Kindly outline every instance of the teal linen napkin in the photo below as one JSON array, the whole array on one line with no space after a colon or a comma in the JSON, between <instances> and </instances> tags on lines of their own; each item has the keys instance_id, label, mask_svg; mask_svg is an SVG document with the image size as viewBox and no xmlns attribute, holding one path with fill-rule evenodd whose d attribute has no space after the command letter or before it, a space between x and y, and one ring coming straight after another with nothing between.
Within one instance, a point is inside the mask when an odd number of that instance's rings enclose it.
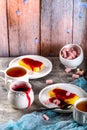
<instances>
[{"instance_id":1,"label":"teal linen napkin","mask_svg":"<svg viewBox=\"0 0 87 130\"><path fill-rule=\"evenodd\" d=\"M51 111L46 111L45 113L49 118L49 120L48 121L44 120L42 116L44 112L33 112L29 114L27 114L23 116L16 122L15 122L12 120L11 120L8 122L4 124L0 125L0 130L87 130L87 125L82 126L82 125L77 124L73 119L72 117L72 113L66 114L61 114L57 112ZM76 85L80 87L86 91L87 93L87 82L82 76L81 78L77 79L72 82L71 83Z\"/></svg>"}]
</instances>

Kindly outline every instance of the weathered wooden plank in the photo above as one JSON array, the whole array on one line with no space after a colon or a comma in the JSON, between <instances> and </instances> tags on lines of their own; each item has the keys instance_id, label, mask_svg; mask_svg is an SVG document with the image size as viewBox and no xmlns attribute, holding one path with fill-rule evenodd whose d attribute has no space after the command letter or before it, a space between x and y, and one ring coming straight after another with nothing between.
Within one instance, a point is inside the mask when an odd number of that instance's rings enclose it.
<instances>
[{"instance_id":1,"label":"weathered wooden plank","mask_svg":"<svg viewBox=\"0 0 87 130\"><path fill-rule=\"evenodd\" d=\"M72 1L67 0L61 1L63 0L42 0L41 17L41 54L45 56L51 55L56 56L58 55L60 48L64 45L68 43L71 43L72 41L72 25L73 9L73 1L71 0Z\"/></svg>"},{"instance_id":2,"label":"weathered wooden plank","mask_svg":"<svg viewBox=\"0 0 87 130\"><path fill-rule=\"evenodd\" d=\"M6 0L0 0L0 56L9 56L8 43L8 37L7 34L8 36L7 31L7 22L6 9Z\"/></svg>"},{"instance_id":3,"label":"weathered wooden plank","mask_svg":"<svg viewBox=\"0 0 87 130\"><path fill-rule=\"evenodd\" d=\"M87 57L87 0L74 0L74 17L73 32L73 43L79 44L83 47L84 53Z\"/></svg>"},{"instance_id":4,"label":"weathered wooden plank","mask_svg":"<svg viewBox=\"0 0 87 130\"><path fill-rule=\"evenodd\" d=\"M23 0L7 0L8 2L8 18L9 32L9 36L10 52L10 56L16 56L26 54L39 54L40 52L39 34L39 24L40 8L40 0L29 0L25 3L24 4Z\"/></svg>"}]
</instances>

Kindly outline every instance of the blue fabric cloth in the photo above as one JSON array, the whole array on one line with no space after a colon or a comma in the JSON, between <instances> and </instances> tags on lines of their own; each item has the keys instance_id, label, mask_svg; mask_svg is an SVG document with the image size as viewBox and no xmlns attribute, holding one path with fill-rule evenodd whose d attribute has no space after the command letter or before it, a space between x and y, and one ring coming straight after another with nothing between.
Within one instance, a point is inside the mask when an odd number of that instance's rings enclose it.
<instances>
[{"instance_id":1,"label":"blue fabric cloth","mask_svg":"<svg viewBox=\"0 0 87 130\"><path fill-rule=\"evenodd\" d=\"M78 124L73 120L72 113L65 114L61 114L57 112L51 111L47 111L46 114L47 115L49 116L49 120L47 121L43 119L42 114L45 112L33 112L29 114L27 114L23 116L16 122L15 122L12 120L11 120L8 122L4 124L0 125L0 130L87 130L87 125L85 125L83 126ZM83 89L87 92L87 81L82 77L78 79L77 79L70 83L77 85Z\"/></svg>"}]
</instances>

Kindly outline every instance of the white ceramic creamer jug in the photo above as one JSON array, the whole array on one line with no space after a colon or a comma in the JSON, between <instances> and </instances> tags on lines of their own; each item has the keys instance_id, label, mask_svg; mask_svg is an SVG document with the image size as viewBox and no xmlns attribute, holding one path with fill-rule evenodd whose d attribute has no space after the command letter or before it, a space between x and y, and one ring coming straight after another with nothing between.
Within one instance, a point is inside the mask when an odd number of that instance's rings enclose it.
<instances>
[{"instance_id":1,"label":"white ceramic creamer jug","mask_svg":"<svg viewBox=\"0 0 87 130\"><path fill-rule=\"evenodd\" d=\"M8 92L8 100L13 107L18 109L22 109L29 108L33 102L34 100L34 94L30 83L23 81L16 81L12 83L11 82L10 88Z\"/></svg>"}]
</instances>

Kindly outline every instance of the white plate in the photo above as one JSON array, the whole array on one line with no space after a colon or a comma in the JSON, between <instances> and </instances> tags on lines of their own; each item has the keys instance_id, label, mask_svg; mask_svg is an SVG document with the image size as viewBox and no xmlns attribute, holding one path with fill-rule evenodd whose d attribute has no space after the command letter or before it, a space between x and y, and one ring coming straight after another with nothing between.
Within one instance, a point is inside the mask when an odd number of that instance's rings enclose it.
<instances>
[{"instance_id":1,"label":"white plate","mask_svg":"<svg viewBox=\"0 0 87 130\"><path fill-rule=\"evenodd\" d=\"M44 57L37 55L23 55L25 56L21 56L14 59L9 63L9 67L18 66L20 66L18 62L20 59L25 58L30 58L40 61L44 63L44 67L43 70L37 73L33 72L34 73L29 73L29 79L34 79L41 78L41 77L45 76L50 73L52 69L52 65L51 61Z\"/></svg>"},{"instance_id":2,"label":"white plate","mask_svg":"<svg viewBox=\"0 0 87 130\"><path fill-rule=\"evenodd\" d=\"M59 87L60 88L68 91L74 93L80 97L80 98L83 97L87 97L87 93L85 91L79 87L75 85L66 83L56 83L58 84L54 84L47 86L40 91L39 95L39 99L42 105L48 108L51 108L57 106L55 104L51 103L48 105L44 103L50 98L48 94L49 91L57 87ZM61 113L67 113L72 112L72 109L66 110L58 109L54 110L57 111Z\"/></svg>"}]
</instances>

